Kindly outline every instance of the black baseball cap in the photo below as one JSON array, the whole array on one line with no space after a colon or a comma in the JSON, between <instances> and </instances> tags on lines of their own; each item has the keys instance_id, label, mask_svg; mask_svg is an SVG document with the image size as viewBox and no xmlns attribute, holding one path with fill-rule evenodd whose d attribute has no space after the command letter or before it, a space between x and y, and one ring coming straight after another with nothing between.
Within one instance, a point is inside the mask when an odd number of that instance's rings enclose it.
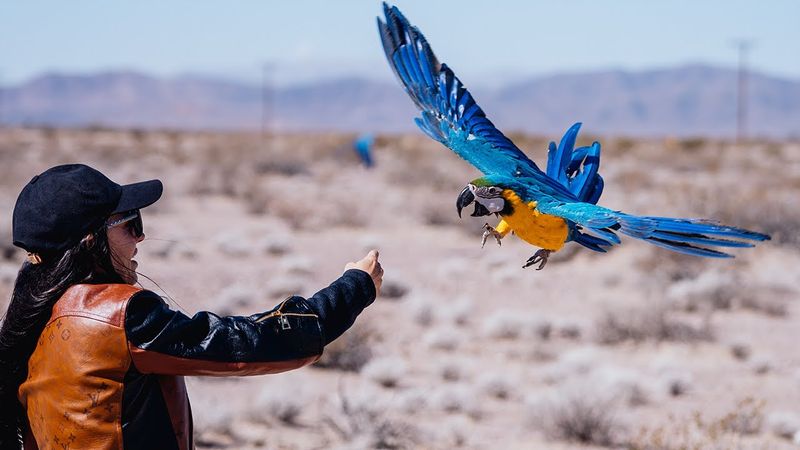
<instances>
[{"instance_id":1,"label":"black baseball cap","mask_svg":"<svg viewBox=\"0 0 800 450\"><path fill-rule=\"evenodd\" d=\"M77 244L84 236L97 230L105 223L108 217L116 213L143 208L156 202L162 196L163 186L160 180L151 180L125 185L117 184L95 169L83 164L69 164L54 167L34 177L22 190L15 204L12 222L13 244L29 252L43 255L59 253Z\"/></svg>"}]
</instances>

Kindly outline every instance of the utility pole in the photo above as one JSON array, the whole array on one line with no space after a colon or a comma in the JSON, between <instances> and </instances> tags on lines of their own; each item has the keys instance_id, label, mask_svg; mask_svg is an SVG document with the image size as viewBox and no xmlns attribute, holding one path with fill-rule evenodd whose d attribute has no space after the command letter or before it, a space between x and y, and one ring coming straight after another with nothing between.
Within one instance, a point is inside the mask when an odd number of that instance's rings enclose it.
<instances>
[{"instance_id":1,"label":"utility pole","mask_svg":"<svg viewBox=\"0 0 800 450\"><path fill-rule=\"evenodd\" d=\"M735 42L737 48L738 54L737 89L737 111L736 134L736 140L737 144L741 144L746 139L747 105L748 107L747 96L747 53L752 46L752 41L743 39Z\"/></svg>"},{"instance_id":2,"label":"utility pole","mask_svg":"<svg viewBox=\"0 0 800 450\"><path fill-rule=\"evenodd\" d=\"M265 153L269 153L269 139L272 137L267 135L272 132L271 126L272 116L272 88L271 71L273 67L269 62L262 65L261 102L261 148Z\"/></svg>"},{"instance_id":3,"label":"utility pole","mask_svg":"<svg viewBox=\"0 0 800 450\"><path fill-rule=\"evenodd\" d=\"M1 70L0 72L0 128L1 130L4 126L4 118L3 114L4 110L4 100L5 88L3 83L2 72Z\"/></svg>"}]
</instances>

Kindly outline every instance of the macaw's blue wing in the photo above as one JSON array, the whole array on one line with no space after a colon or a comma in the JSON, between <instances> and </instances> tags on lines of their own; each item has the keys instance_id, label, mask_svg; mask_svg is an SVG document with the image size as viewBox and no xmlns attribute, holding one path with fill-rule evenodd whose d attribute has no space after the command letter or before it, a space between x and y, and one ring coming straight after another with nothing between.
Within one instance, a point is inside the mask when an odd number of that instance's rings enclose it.
<instances>
[{"instance_id":1,"label":"macaw's blue wing","mask_svg":"<svg viewBox=\"0 0 800 450\"><path fill-rule=\"evenodd\" d=\"M597 141L590 146L573 149L581 123L575 123L565 134L557 147L554 142L550 142L549 148L546 174L567 188L581 201L593 204L597 203L604 187L603 178L599 175L600 145Z\"/></svg>"},{"instance_id":2,"label":"macaw's blue wing","mask_svg":"<svg viewBox=\"0 0 800 450\"><path fill-rule=\"evenodd\" d=\"M620 244L619 238L614 232L618 231L633 238L644 240L652 244L678 252L698 256L724 258L733 256L710 247L752 247L754 242L769 240L770 236L744 229L722 225L706 220L641 216L635 216L588 203L568 203L549 197L538 200L537 208L540 212L561 217L574 223L579 232L589 234L606 243L602 245Z\"/></svg>"},{"instance_id":3,"label":"macaw's blue wing","mask_svg":"<svg viewBox=\"0 0 800 450\"><path fill-rule=\"evenodd\" d=\"M390 7L384 3L385 23L378 17L378 26L384 50L391 67L411 98L422 113L422 117L415 119L418 126L429 136L445 145L485 174L502 174L510 176L531 176L535 173L542 173L530 159L493 125L450 68L438 61L426 40L416 27L412 26L396 7ZM544 182L555 184L553 180Z\"/></svg>"}]
</instances>

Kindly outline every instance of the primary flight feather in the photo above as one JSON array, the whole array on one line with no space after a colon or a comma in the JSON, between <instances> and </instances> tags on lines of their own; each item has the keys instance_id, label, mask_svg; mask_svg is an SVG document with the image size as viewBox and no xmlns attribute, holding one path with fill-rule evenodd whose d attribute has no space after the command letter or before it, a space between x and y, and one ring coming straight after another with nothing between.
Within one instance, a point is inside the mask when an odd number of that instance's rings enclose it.
<instances>
[{"instance_id":1,"label":"primary flight feather","mask_svg":"<svg viewBox=\"0 0 800 450\"><path fill-rule=\"evenodd\" d=\"M753 247L753 242L769 240L767 235L739 228L720 225L706 220L634 216L596 205L605 184L599 173L600 144L596 142L587 147L573 148L581 123L575 124L566 132L559 145L550 143L545 173L492 124L470 94L448 66L439 62L425 38L416 27L412 26L399 10L383 3L385 22L378 18L378 29L388 62L422 116L414 120L421 130L450 149L485 174L469 183L457 198L457 212L474 203L473 216L499 215L502 219L495 228L486 224L482 242L491 236L499 242L510 230L526 242L541 248L522 267L539 264L537 270L543 268L550 253L561 249L566 242L574 241L594 251L605 252L607 247L620 243L617 232L675 251L696 256L727 258L732 256L713 247Z\"/></svg>"}]
</instances>

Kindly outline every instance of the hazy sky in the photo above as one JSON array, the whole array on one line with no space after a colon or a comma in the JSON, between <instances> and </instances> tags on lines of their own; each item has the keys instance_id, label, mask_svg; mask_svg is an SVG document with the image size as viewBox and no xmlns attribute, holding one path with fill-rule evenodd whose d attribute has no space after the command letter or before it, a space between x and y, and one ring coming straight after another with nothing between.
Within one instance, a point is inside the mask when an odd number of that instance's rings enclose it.
<instances>
[{"instance_id":1,"label":"hazy sky","mask_svg":"<svg viewBox=\"0 0 800 450\"><path fill-rule=\"evenodd\" d=\"M0 84L16 83L45 71L76 72L129 69L168 76L200 72L258 81L264 62L272 63L274 81L283 83L355 73L372 78L390 78L377 35L374 17L381 12L380 2L369 0L313 1L307 0L259 1L140 0L135 1L33 0L0 2ZM396 4L427 37L441 61L448 63L466 83L498 83L509 78L566 71L660 68L696 62L734 67L738 58L733 42L740 38L754 41L748 58L752 68L781 77L800 78L800 0L757 1L723 0L665 1L626 0L508 1L397 0Z\"/></svg>"}]
</instances>

